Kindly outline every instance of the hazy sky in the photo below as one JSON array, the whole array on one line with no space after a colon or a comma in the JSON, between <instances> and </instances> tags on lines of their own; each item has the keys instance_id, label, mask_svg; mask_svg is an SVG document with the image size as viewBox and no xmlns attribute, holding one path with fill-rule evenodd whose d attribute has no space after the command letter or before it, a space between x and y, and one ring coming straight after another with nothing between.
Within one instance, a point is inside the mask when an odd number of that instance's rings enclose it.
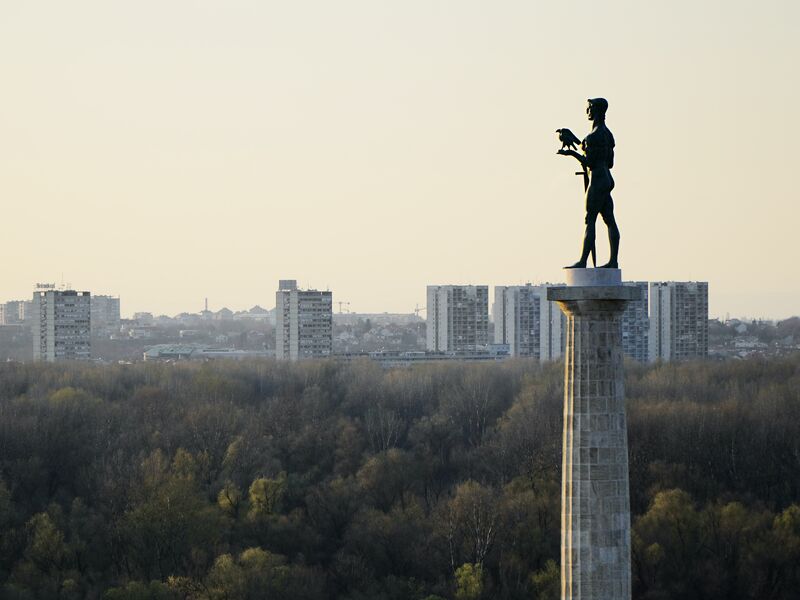
<instances>
[{"instance_id":1,"label":"hazy sky","mask_svg":"<svg viewBox=\"0 0 800 600\"><path fill-rule=\"evenodd\" d=\"M36 281L70 281L76 288L121 295L124 316L143 309L165 314L201 309L204 296L213 308L273 307L278 278L296 278L306 287L329 288L354 311L409 311L424 303L428 283L511 284L562 279L560 268L578 259L583 225L582 186L573 159L557 156L556 128L567 126L583 137L590 128L583 111L586 97L603 96L609 99L608 124L617 141L614 202L622 235L620 260L624 279L709 280L711 314L781 317L800 313L799 222L796 148L800 133L800 4L797 0L626 2L371 0L218 0L54 1L0 0L0 197L2 204L0 299L28 297ZM599 259L607 260L606 227L598 220Z\"/></svg>"}]
</instances>

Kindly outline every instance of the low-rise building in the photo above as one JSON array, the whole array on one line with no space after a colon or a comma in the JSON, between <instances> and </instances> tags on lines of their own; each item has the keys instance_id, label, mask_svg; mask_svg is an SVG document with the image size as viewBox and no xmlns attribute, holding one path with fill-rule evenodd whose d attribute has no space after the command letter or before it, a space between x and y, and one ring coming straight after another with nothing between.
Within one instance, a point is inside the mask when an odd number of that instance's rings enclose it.
<instances>
[{"instance_id":1,"label":"low-rise building","mask_svg":"<svg viewBox=\"0 0 800 600\"><path fill-rule=\"evenodd\" d=\"M194 360L211 360L218 359L239 360L272 357L274 353L267 351L252 351L196 344L160 344L148 348L143 355L144 361L171 361Z\"/></svg>"}]
</instances>

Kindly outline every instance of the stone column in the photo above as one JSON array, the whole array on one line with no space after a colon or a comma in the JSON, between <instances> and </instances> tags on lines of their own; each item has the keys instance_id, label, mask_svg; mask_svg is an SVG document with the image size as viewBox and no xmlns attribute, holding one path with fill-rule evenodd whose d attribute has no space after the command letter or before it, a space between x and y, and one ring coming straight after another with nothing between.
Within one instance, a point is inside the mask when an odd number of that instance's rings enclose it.
<instances>
[{"instance_id":1,"label":"stone column","mask_svg":"<svg viewBox=\"0 0 800 600\"><path fill-rule=\"evenodd\" d=\"M566 269L567 286L550 288L547 299L556 301L567 316L562 474L561 553L561 600L629 600L631 595L630 524L628 457L625 408L621 317L627 302L638 298L640 289L621 285L621 272L616 269Z\"/></svg>"}]
</instances>

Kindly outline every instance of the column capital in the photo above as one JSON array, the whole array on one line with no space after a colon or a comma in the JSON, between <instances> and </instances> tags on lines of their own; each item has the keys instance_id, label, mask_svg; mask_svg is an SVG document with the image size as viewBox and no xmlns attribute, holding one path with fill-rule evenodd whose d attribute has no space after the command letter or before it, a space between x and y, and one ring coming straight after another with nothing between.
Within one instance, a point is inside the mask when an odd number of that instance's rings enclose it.
<instances>
[{"instance_id":1,"label":"column capital","mask_svg":"<svg viewBox=\"0 0 800 600\"><path fill-rule=\"evenodd\" d=\"M628 301L639 300L641 296L641 290L637 287L621 285L611 285L609 286L560 286L548 288L547 294L548 300L553 301L562 302L592 300L617 300Z\"/></svg>"},{"instance_id":2,"label":"column capital","mask_svg":"<svg viewBox=\"0 0 800 600\"><path fill-rule=\"evenodd\" d=\"M637 287L618 285L609 286L565 286L549 288L547 294L548 300L557 302L562 310L569 315L580 315L591 314L612 316L623 311L627 302L640 299L641 290Z\"/></svg>"}]
</instances>

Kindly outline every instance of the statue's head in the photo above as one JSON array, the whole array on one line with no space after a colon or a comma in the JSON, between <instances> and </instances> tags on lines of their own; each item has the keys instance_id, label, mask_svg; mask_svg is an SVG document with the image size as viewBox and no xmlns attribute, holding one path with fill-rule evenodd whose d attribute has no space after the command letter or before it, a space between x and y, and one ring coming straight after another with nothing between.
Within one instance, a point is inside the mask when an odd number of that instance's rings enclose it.
<instances>
[{"instance_id":1,"label":"statue's head","mask_svg":"<svg viewBox=\"0 0 800 600\"><path fill-rule=\"evenodd\" d=\"M608 108L608 103L606 99L602 98L596 98L592 99L588 99L586 111L588 118L593 121L597 119L604 120L606 112Z\"/></svg>"}]
</instances>

